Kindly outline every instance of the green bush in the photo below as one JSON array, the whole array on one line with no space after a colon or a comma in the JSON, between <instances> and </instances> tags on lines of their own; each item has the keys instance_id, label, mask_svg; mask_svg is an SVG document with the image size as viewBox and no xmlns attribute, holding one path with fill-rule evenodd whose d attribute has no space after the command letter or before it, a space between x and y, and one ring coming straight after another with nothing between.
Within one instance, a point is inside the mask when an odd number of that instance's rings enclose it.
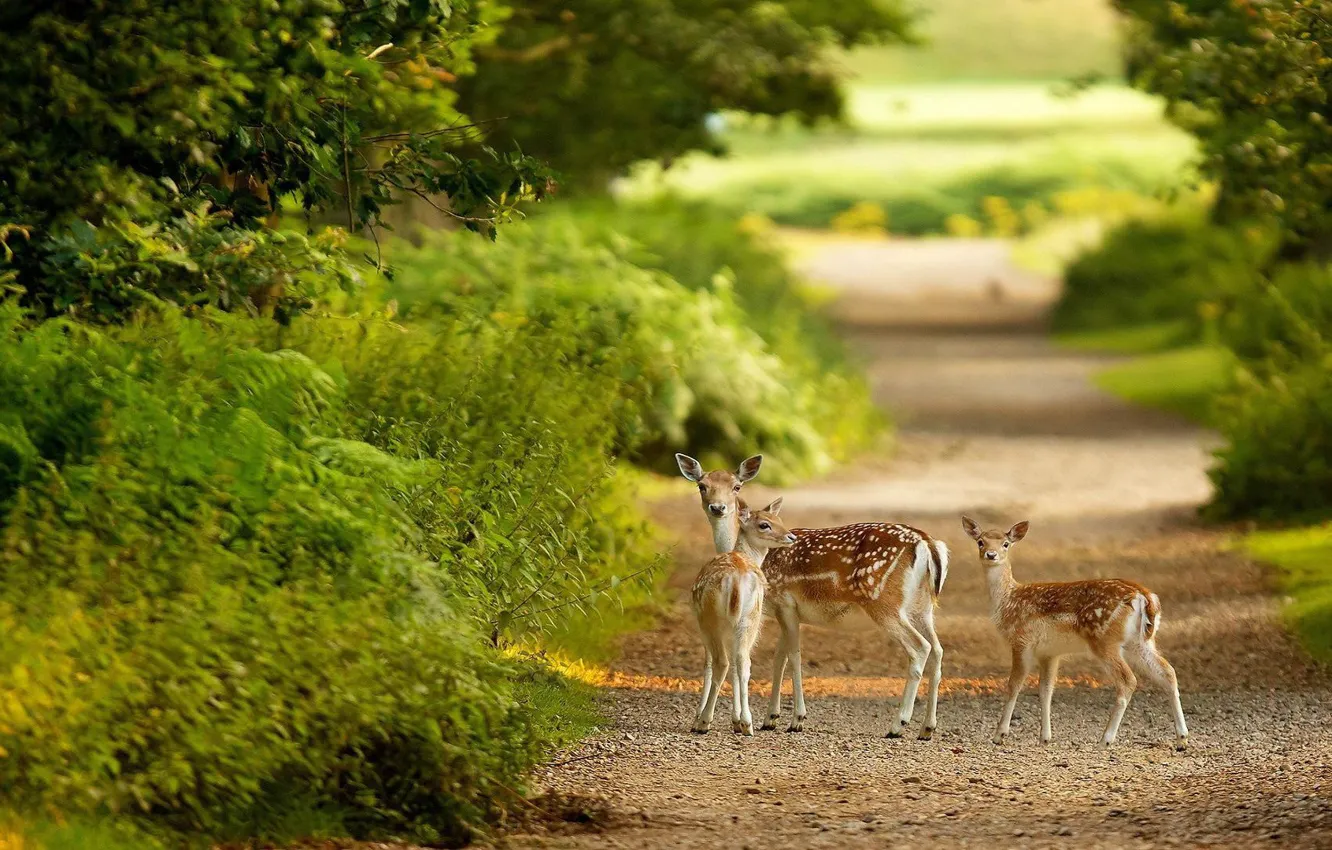
<instances>
[{"instance_id":1,"label":"green bush","mask_svg":"<svg viewBox=\"0 0 1332 850\"><path fill-rule=\"evenodd\" d=\"M462 234L434 234L422 249L399 259L392 292L411 320L432 322L470 311L501 314L543 325L579 315L580 356L598 359L616 354L626 362L623 378L644 383L643 419L623 422L636 430L619 436L631 456L665 472L673 468L672 452L686 450L732 458L763 450L770 456L774 479L820 470L865 442L878 423L862 380L848 368L824 329L818 330L777 255L757 246L727 219L708 237L706 226L715 216L676 231L669 226L687 215L683 208L666 214L625 212L625 235L610 226L604 212L552 211L508 230L502 243L491 245ZM657 269L677 270L679 280Z\"/></svg>"},{"instance_id":2,"label":"green bush","mask_svg":"<svg viewBox=\"0 0 1332 850\"><path fill-rule=\"evenodd\" d=\"M588 594L649 565L642 529L606 471L607 417L635 415L617 360L576 360L563 326L509 328L471 316L434 335L382 321L299 320L291 327L205 312L193 321L166 307L102 332L59 319L30 327L12 303L0 305L0 654L0 777L12 806L31 811L134 817L149 827L226 838L269 834L299 811L324 812L337 831L460 841L521 789L522 775L570 722L526 706L519 695L540 669L496 654L488 643L542 629L577 612Z\"/></svg>"},{"instance_id":3,"label":"green bush","mask_svg":"<svg viewBox=\"0 0 1332 850\"><path fill-rule=\"evenodd\" d=\"M1218 463L1210 472L1216 491L1208 512L1218 518L1253 518L1263 520L1317 519L1332 515L1332 347L1324 343L1320 354L1301 360L1288 360L1280 367L1268 363L1259 371L1242 373L1237 390L1220 401L1214 421L1228 442L1217 454Z\"/></svg>"},{"instance_id":4,"label":"green bush","mask_svg":"<svg viewBox=\"0 0 1332 850\"><path fill-rule=\"evenodd\" d=\"M1131 221L1110 233L1099 246L1083 254L1066 270L1064 291L1051 316L1055 327L1064 331L1089 330L1176 320L1188 322L1187 335L1197 339L1204 327L1201 305L1222 302L1228 292L1248 289L1271 250L1267 233L1259 228L1220 228L1195 217L1178 215L1156 219Z\"/></svg>"},{"instance_id":5,"label":"green bush","mask_svg":"<svg viewBox=\"0 0 1332 850\"><path fill-rule=\"evenodd\" d=\"M1315 356L1323 339L1332 339L1332 268L1319 262L1278 266L1269 278L1254 276L1242 281L1246 286L1236 287L1226 294L1227 303L1220 322L1221 340L1239 356L1252 363L1258 363L1270 355L1296 357Z\"/></svg>"}]
</instances>

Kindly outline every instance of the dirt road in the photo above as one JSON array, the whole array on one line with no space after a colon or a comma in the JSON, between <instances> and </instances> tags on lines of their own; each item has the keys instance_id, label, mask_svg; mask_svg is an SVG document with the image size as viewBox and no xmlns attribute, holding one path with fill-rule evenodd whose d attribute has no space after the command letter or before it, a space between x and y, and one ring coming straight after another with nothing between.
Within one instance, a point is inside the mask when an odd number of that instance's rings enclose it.
<instances>
[{"instance_id":1,"label":"dirt road","mask_svg":"<svg viewBox=\"0 0 1332 850\"><path fill-rule=\"evenodd\" d=\"M1012 268L1002 243L970 242L839 244L804 258L809 273L842 292L835 310L866 361L877 398L900 422L900 440L892 456L868 458L823 481L785 490L784 518L802 527L888 519L912 523L949 542L955 554L937 623L946 650L939 733L929 742L884 739L902 687L904 656L866 622L841 630L807 628L804 649L809 716L803 733L690 735L702 654L682 596L711 546L708 529L689 484L656 510L679 538L674 588L682 599L658 628L628 637L606 700L614 726L546 771L541 780L552 791L606 800L607 809L586 826L508 840L515 844L582 848L952 846L1332 846L1332 678L1313 667L1282 631L1261 569L1225 547L1225 534L1196 525L1191 512L1209 493L1205 472L1212 436L1170 416L1129 407L1095 390L1088 377L1104 361L1052 348L1039 325L1055 285ZM1119 575L1145 582L1163 599L1164 625L1158 645L1177 668L1192 736L1188 752L1172 752L1169 706L1159 691L1139 689L1113 749L1097 743L1113 700L1089 662L1065 663L1054 707L1055 743L1040 747L1035 689L1025 692L1010 740L1000 748L990 743L1008 661L989 623L980 567L957 522L963 510L994 525L1030 518L1033 529L1013 556L1019 581ZM768 627L755 657L754 712L761 715L776 628ZM745 492L751 504L776 491L753 485Z\"/></svg>"}]
</instances>

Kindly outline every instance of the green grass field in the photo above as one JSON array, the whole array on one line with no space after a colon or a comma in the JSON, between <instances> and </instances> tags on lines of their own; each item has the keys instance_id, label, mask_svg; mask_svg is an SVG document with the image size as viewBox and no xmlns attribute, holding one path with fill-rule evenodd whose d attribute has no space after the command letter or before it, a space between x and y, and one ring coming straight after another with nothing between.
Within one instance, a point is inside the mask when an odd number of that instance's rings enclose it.
<instances>
[{"instance_id":1,"label":"green grass field","mask_svg":"<svg viewBox=\"0 0 1332 850\"><path fill-rule=\"evenodd\" d=\"M1326 662L1332 662L1332 523L1312 527L1286 530L1253 532L1245 537L1242 545L1251 556L1273 566L1277 571L1280 586L1291 598L1283 613L1288 625L1313 655Z\"/></svg>"},{"instance_id":2,"label":"green grass field","mask_svg":"<svg viewBox=\"0 0 1332 850\"><path fill-rule=\"evenodd\" d=\"M984 219L982 199L998 195L1019 211L1033 203L1052 209L1060 193L1095 188L1153 196L1177 187L1195 148L1189 137L1164 122L1159 102L1116 81L1119 33L1107 3L1088 0L996 0L981 5L962 0L930 0L921 28L929 43L920 47L875 47L839 57L850 73L845 125L804 127L793 122L732 116L723 137L731 152L724 159L696 154L674 164L668 171L646 164L623 185L635 197L666 190L712 202L737 213L759 212L789 226L826 227L837 214L862 201L877 203L887 212L889 233L908 235L942 232L950 215ZM1060 83L1087 73L1107 74L1107 82L1068 97Z\"/></svg>"}]
</instances>

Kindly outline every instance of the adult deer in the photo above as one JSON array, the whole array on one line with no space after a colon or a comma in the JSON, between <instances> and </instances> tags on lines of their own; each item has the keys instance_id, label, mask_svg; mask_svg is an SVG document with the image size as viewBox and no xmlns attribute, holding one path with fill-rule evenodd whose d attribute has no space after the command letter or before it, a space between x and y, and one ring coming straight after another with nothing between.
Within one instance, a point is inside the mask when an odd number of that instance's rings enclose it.
<instances>
[{"instance_id":1,"label":"adult deer","mask_svg":"<svg viewBox=\"0 0 1332 850\"><path fill-rule=\"evenodd\" d=\"M706 662L703 679L703 698L692 730L704 734L710 728L721 683L730 672L733 695L733 732L753 735L753 724L748 694L752 649L760 631L766 581L761 568L768 550L792 545L796 539L778 520L782 499L778 498L762 510L750 512L747 508L738 513L739 526L737 543L733 551L717 555L703 566L692 588L693 609L704 641Z\"/></svg>"},{"instance_id":2,"label":"adult deer","mask_svg":"<svg viewBox=\"0 0 1332 850\"><path fill-rule=\"evenodd\" d=\"M1102 740L1107 745L1113 744L1137 682L1133 665L1171 693L1178 750L1185 747L1188 731L1182 710L1175 671L1154 645L1162 621L1159 597L1138 583L1117 579L1021 584L1013 578L1009 552L1026 535L1030 524L1023 520L1006 531L984 530L966 515L961 520L965 531L976 541L989 590L993 620L1013 652L1007 701L993 739L999 745L1008 733L1017 698L1032 667L1039 666L1042 719L1041 742L1051 742L1051 702L1061 656L1088 652L1106 664L1118 695Z\"/></svg>"},{"instance_id":3,"label":"adult deer","mask_svg":"<svg viewBox=\"0 0 1332 850\"><path fill-rule=\"evenodd\" d=\"M780 688L789 661L794 693L794 715L789 731L801 731L806 715L801 664L800 623L834 623L851 611L859 608L900 643L910 659L897 725L887 733L890 738L901 737L911 721L921 678L928 665L930 676L926 720L918 737L930 740L937 726L937 706L943 651L934 627L934 607L947 575L948 551L945 544L910 526L886 523L860 523L821 529L791 528L797 539L791 547L772 551L762 567L768 583L764 607L779 623L780 633L774 662L769 715L762 728L775 729L781 710ZM676 457L682 475L698 485L703 509L712 527L717 552L729 551L739 535L738 518L745 505L740 496L742 485L757 476L763 457L755 456L745 460L735 472L716 470L706 473L696 459L679 453Z\"/></svg>"}]
</instances>

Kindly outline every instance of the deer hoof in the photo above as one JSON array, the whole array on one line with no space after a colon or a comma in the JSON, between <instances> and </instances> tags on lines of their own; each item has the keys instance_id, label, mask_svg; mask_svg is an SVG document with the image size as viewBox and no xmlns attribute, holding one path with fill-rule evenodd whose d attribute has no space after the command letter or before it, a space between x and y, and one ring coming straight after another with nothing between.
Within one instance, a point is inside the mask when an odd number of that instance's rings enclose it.
<instances>
[{"instance_id":1,"label":"deer hoof","mask_svg":"<svg viewBox=\"0 0 1332 850\"><path fill-rule=\"evenodd\" d=\"M918 736L919 740L927 741L932 739L934 732L934 728L926 726L922 728Z\"/></svg>"},{"instance_id":2,"label":"deer hoof","mask_svg":"<svg viewBox=\"0 0 1332 850\"><path fill-rule=\"evenodd\" d=\"M1174 750L1181 752L1188 750L1187 749L1188 736L1177 738L1174 744Z\"/></svg>"},{"instance_id":3,"label":"deer hoof","mask_svg":"<svg viewBox=\"0 0 1332 850\"><path fill-rule=\"evenodd\" d=\"M992 737L992 742L996 745L1002 745L1005 740L1006 735L1002 733L998 733Z\"/></svg>"},{"instance_id":4,"label":"deer hoof","mask_svg":"<svg viewBox=\"0 0 1332 850\"><path fill-rule=\"evenodd\" d=\"M777 727L777 722L779 718L779 715L770 715L768 719L760 726L761 731L775 731Z\"/></svg>"},{"instance_id":5,"label":"deer hoof","mask_svg":"<svg viewBox=\"0 0 1332 850\"><path fill-rule=\"evenodd\" d=\"M708 734L709 730L709 727L705 725L695 725L691 730L692 733L697 734Z\"/></svg>"}]
</instances>

